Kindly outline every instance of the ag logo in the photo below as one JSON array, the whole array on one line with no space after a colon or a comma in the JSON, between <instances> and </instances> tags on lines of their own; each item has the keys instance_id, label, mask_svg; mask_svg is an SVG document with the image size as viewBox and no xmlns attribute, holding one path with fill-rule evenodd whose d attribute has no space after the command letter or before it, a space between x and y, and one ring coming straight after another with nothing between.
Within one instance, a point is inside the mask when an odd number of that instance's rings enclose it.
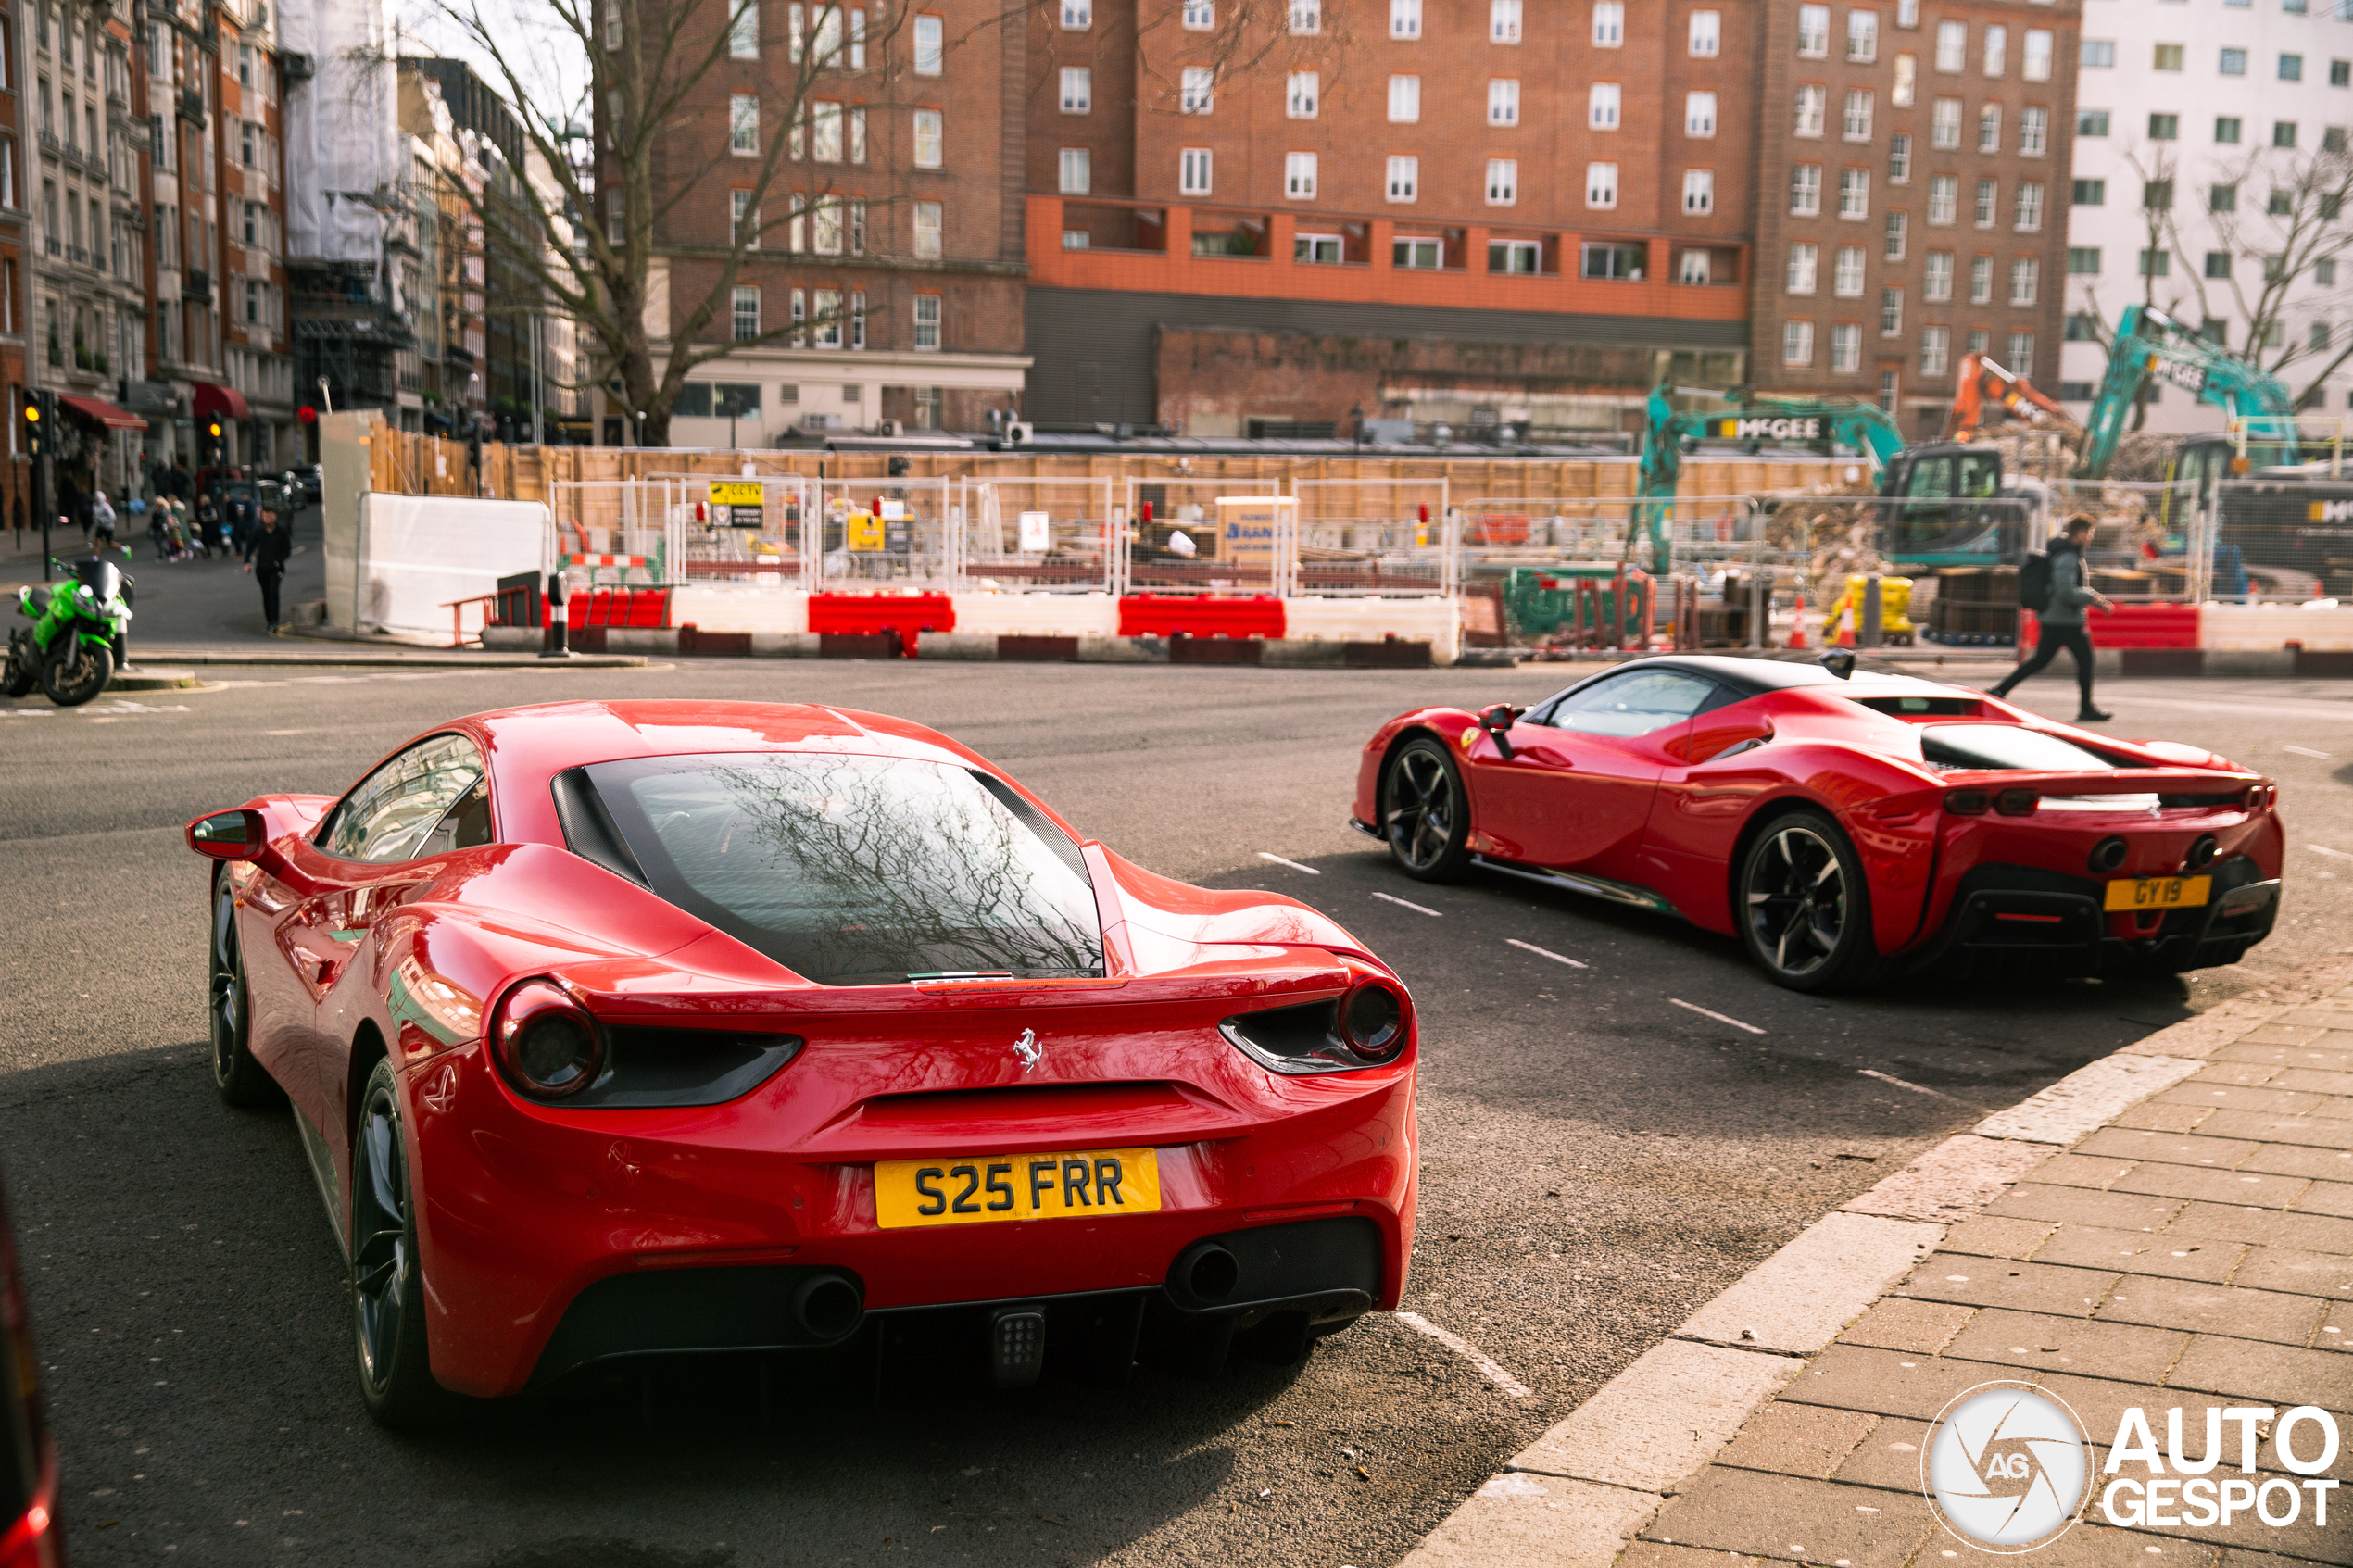
<instances>
[{"instance_id":1,"label":"ag logo","mask_svg":"<svg viewBox=\"0 0 2353 1568\"><path fill-rule=\"evenodd\" d=\"M2030 1551L2048 1544L2072 1525L2088 1499L2091 1480L2086 1436L2071 1411L2055 1396L2031 1384L2004 1382L1981 1385L1957 1396L1940 1415L1923 1449L1923 1489L1944 1527L1978 1549L2007 1554Z\"/></svg>"}]
</instances>

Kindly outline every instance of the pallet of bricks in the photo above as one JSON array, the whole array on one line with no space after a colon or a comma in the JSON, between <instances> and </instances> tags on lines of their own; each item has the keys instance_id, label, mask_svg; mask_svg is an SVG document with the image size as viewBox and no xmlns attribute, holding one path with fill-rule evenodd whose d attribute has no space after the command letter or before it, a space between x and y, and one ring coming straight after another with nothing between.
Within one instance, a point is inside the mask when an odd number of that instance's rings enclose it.
<instances>
[{"instance_id":1,"label":"pallet of bricks","mask_svg":"<svg viewBox=\"0 0 2353 1568\"><path fill-rule=\"evenodd\" d=\"M1933 641L1951 646L2014 646L2019 620L2016 567L2010 566L1945 568L1935 572L1936 590L1931 608L1928 635Z\"/></svg>"}]
</instances>

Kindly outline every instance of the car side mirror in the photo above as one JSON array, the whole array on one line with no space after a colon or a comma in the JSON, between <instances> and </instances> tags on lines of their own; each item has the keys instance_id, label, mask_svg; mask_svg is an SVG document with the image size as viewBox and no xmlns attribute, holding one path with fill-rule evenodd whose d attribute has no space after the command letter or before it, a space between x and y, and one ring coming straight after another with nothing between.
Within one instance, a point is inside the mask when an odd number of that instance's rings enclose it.
<instances>
[{"instance_id":1,"label":"car side mirror","mask_svg":"<svg viewBox=\"0 0 2353 1568\"><path fill-rule=\"evenodd\" d=\"M1819 665L1842 681L1850 679L1856 667L1856 658L1853 650L1845 648L1831 648L1824 651L1818 660Z\"/></svg>"},{"instance_id":2,"label":"car side mirror","mask_svg":"<svg viewBox=\"0 0 2353 1568\"><path fill-rule=\"evenodd\" d=\"M1509 704L1497 704L1481 710L1478 717L1478 727L1493 739L1503 759L1509 761L1514 755L1508 735L1522 710Z\"/></svg>"},{"instance_id":3,"label":"car side mirror","mask_svg":"<svg viewBox=\"0 0 2353 1568\"><path fill-rule=\"evenodd\" d=\"M224 861L241 861L256 859L264 848L266 829L262 814L256 809L242 809L210 814L188 823L186 832L189 847L198 854Z\"/></svg>"}]
</instances>

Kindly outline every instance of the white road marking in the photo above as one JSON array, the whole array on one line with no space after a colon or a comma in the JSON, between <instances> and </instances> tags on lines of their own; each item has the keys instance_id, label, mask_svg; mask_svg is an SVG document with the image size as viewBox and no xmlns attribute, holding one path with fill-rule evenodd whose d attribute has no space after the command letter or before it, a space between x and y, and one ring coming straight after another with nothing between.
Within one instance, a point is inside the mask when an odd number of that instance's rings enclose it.
<instances>
[{"instance_id":1,"label":"white road marking","mask_svg":"<svg viewBox=\"0 0 2353 1568\"><path fill-rule=\"evenodd\" d=\"M1560 963L1579 968L1590 968L1589 964L1518 939L1506 939L1508 944Z\"/></svg>"},{"instance_id":2,"label":"white road marking","mask_svg":"<svg viewBox=\"0 0 2353 1568\"><path fill-rule=\"evenodd\" d=\"M1302 864L1265 851L1260 851L1256 854L1262 859L1310 874L1322 874L1318 869Z\"/></svg>"},{"instance_id":3,"label":"white road marking","mask_svg":"<svg viewBox=\"0 0 2353 1568\"><path fill-rule=\"evenodd\" d=\"M1451 1348L1469 1361L1489 1380L1512 1398L1525 1399L1532 1397L1531 1390L1478 1348L1451 1332L1429 1322L1416 1313L1399 1311L1393 1314L1397 1321Z\"/></svg>"},{"instance_id":4,"label":"white road marking","mask_svg":"<svg viewBox=\"0 0 2353 1568\"><path fill-rule=\"evenodd\" d=\"M2283 749L2290 753L2317 759L2331 759L2333 754L2293 745L2284 745Z\"/></svg>"},{"instance_id":5,"label":"white road marking","mask_svg":"<svg viewBox=\"0 0 2353 1568\"><path fill-rule=\"evenodd\" d=\"M2308 850L2334 858L2353 860L2353 854L2348 852L2316 844L2307 844Z\"/></svg>"},{"instance_id":6,"label":"white road marking","mask_svg":"<svg viewBox=\"0 0 2353 1568\"><path fill-rule=\"evenodd\" d=\"M1857 1070L1861 1075L1869 1076L1921 1095L1947 1100L1973 1110L1982 1110L1982 1108L1943 1091L1911 1083L1876 1070Z\"/></svg>"},{"instance_id":7,"label":"white road marking","mask_svg":"<svg viewBox=\"0 0 2353 1568\"><path fill-rule=\"evenodd\" d=\"M1724 1023L1731 1025L1755 1035L1762 1035L1768 1034L1766 1030L1714 1010L1677 998L1668 997L1671 1003Z\"/></svg>"},{"instance_id":8,"label":"white road marking","mask_svg":"<svg viewBox=\"0 0 2353 1568\"><path fill-rule=\"evenodd\" d=\"M1374 890L1372 897L1434 917L1442 918L1442 912L1400 897Z\"/></svg>"}]
</instances>

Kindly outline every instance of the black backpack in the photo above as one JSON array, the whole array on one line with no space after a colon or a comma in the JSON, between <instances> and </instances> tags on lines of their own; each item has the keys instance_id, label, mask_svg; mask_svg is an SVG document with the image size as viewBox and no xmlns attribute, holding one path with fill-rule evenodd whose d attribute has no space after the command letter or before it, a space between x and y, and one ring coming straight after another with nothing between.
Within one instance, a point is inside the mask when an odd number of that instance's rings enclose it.
<instances>
[{"instance_id":1,"label":"black backpack","mask_svg":"<svg viewBox=\"0 0 2353 1568\"><path fill-rule=\"evenodd\" d=\"M2020 607L2039 613L2047 608L2053 583L2052 557L2046 552L2037 551L2025 554L2017 572L2017 597Z\"/></svg>"}]
</instances>

